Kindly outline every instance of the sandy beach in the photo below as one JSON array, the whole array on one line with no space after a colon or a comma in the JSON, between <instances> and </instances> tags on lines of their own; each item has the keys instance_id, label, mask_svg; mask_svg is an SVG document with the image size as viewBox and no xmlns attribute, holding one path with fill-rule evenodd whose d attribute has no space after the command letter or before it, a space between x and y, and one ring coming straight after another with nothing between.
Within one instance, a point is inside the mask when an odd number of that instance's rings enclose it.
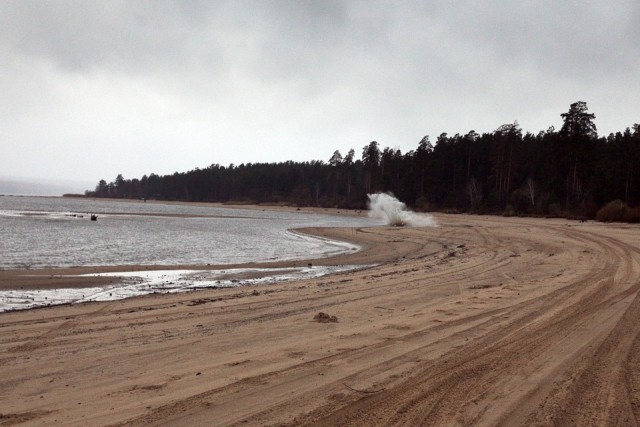
<instances>
[{"instance_id":1,"label":"sandy beach","mask_svg":"<svg viewBox=\"0 0 640 427\"><path fill-rule=\"evenodd\" d=\"M376 267L297 282L139 297L125 300L61 306L0 314L0 426L59 425L125 426L158 425L346 425L369 426L410 425L550 425L563 426L640 424L640 228L634 225L587 223L563 220L437 215L438 228L308 229L304 232L358 243L364 250L328 259L275 263L269 266L372 264ZM0 287L84 286L106 278L61 277L95 270L79 268L36 272L0 271ZM337 322L320 322L314 319L321 312L337 317ZM130 266L99 269L119 272L144 267Z\"/></svg>"}]
</instances>

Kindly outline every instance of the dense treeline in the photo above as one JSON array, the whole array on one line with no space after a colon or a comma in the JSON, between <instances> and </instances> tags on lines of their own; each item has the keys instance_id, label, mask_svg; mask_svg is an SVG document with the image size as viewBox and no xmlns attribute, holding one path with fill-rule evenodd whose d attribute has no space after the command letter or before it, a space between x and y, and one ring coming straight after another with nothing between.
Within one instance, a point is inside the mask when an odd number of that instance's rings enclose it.
<instances>
[{"instance_id":1,"label":"dense treeline","mask_svg":"<svg viewBox=\"0 0 640 427\"><path fill-rule=\"evenodd\" d=\"M523 133L517 122L503 125L491 133L478 134L474 131L450 136L445 133L438 136L434 144L427 135L418 144L416 149L403 154L397 148L381 148L376 140L364 146L359 160L353 148L344 156L336 150L328 161L259 163L223 166L215 164L203 169L163 176L153 174L137 179L124 179L121 174L111 183L101 180L94 191L86 191L88 196L193 201L226 202L277 203L311 206L364 208L367 193L390 192L409 205L420 210L443 210L488 213L565 216L592 218L600 211L601 219L617 219L636 220L637 212L629 207L640 203L640 124L603 138L597 135L594 114L589 113L585 101L571 104L569 111L562 114L563 126L558 132L552 127L537 134ZM615 217L606 216L613 208Z\"/></svg>"}]
</instances>

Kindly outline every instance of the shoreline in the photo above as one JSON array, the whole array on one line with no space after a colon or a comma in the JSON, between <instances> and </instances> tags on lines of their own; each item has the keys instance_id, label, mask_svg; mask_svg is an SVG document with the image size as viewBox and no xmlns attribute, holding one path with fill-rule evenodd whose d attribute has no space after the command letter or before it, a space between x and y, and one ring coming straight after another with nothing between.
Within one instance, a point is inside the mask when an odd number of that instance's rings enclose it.
<instances>
[{"instance_id":1,"label":"shoreline","mask_svg":"<svg viewBox=\"0 0 640 427\"><path fill-rule=\"evenodd\" d=\"M260 268L300 268L310 264L321 266L352 264L368 264L361 256L353 256L346 249L344 253L322 257L240 263L214 264L128 264L97 266L73 266L18 269L0 269L0 291L15 290L47 290L67 288L73 289L114 285L118 277L86 276L91 274L114 273L120 272L127 273L138 271L143 272L165 270L191 270L208 271L243 268L251 269ZM325 208L301 208L279 205L231 204L200 202L161 201L149 200L147 204L159 204L210 207L226 209L242 209L254 211L284 211L294 213L351 216L366 216L367 212ZM360 230L347 229L333 233L324 231L317 227L307 227L289 230L289 232L304 234L308 236L347 244L352 243L360 248L358 252L366 249L370 242L357 236ZM179 218L242 218L235 215L227 216L223 215L154 213L144 213L110 212L101 215L128 216L155 216ZM145 203L140 200L130 199L109 199L78 197L37 196L23 196L31 198L57 198L61 199L132 203Z\"/></svg>"},{"instance_id":2,"label":"shoreline","mask_svg":"<svg viewBox=\"0 0 640 427\"><path fill-rule=\"evenodd\" d=\"M389 243L376 238L369 232L370 228L300 228L291 231L314 237L357 245L360 249L354 252L348 252L321 258L317 258L230 264L186 264L164 265L128 265L59 267L40 269L0 270L0 291L15 290L35 290L71 288L85 288L112 285L118 280L118 276L86 276L94 274L142 272L168 270L188 270L207 271L237 269L277 269L306 267L310 265L319 266L365 265L390 262L396 257L402 256L412 250L413 245L386 245Z\"/></svg>"}]
</instances>

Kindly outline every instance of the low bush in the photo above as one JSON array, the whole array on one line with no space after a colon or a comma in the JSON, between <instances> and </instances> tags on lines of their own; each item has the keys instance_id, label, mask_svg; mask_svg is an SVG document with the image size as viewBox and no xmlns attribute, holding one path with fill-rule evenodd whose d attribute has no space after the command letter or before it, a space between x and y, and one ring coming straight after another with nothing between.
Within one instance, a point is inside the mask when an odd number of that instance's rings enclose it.
<instances>
[{"instance_id":1,"label":"low bush","mask_svg":"<svg viewBox=\"0 0 640 427\"><path fill-rule=\"evenodd\" d=\"M629 207L623 201L618 199L610 202L598 210L596 214L596 220L603 222L623 222L627 220L627 215L629 211Z\"/></svg>"}]
</instances>

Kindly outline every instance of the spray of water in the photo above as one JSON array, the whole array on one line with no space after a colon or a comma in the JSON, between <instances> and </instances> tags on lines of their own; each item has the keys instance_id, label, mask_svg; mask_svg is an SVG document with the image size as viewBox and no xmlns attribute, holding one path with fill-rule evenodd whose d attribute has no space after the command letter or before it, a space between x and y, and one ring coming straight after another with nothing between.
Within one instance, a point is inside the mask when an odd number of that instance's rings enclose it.
<instances>
[{"instance_id":1,"label":"spray of water","mask_svg":"<svg viewBox=\"0 0 640 427\"><path fill-rule=\"evenodd\" d=\"M438 226L435 220L432 216L424 214L419 214L409 210L404 203L400 201L391 194L384 193L368 194L369 203L368 201L369 215L370 217L386 219L387 224L394 226L431 227Z\"/></svg>"}]
</instances>

